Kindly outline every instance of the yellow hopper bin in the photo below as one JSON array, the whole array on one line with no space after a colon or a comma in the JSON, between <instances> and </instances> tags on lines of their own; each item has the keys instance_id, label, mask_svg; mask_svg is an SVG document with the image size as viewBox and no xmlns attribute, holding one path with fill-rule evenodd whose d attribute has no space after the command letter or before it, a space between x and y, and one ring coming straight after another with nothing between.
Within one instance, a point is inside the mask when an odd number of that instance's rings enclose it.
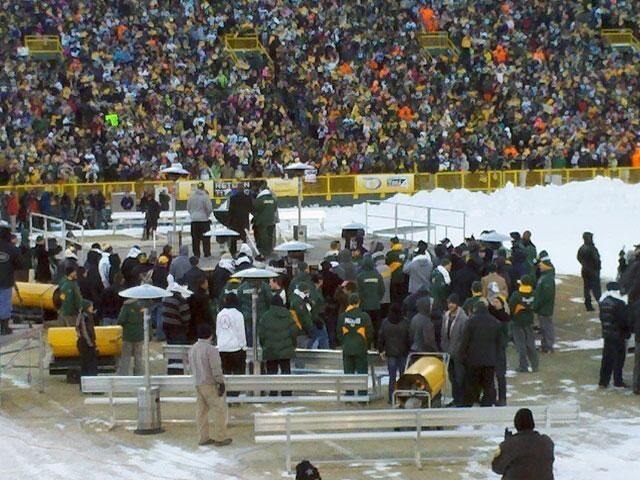
<instances>
[{"instance_id":1,"label":"yellow hopper bin","mask_svg":"<svg viewBox=\"0 0 640 480\"><path fill-rule=\"evenodd\" d=\"M52 327L48 329L48 342L55 358L62 358L79 357L79 353L76 345L77 339L77 335L74 327ZM104 326L95 328L97 348L100 356L119 356L122 349L122 326Z\"/></svg>"},{"instance_id":2,"label":"yellow hopper bin","mask_svg":"<svg viewBox=\"0 0 640 480\"><path fill-rule=\"evenodd\" d=\"M405 370L404 374L419 374L426 380L430 388L432 398L439 394L445 386L446 376L446 368L444 363L441 358L430 356L425 356L418 359Z\"/></svg>"},{"instance_id":3,"label":"yellow hopper bin","mask_svg":"<svg viewBox=\"0 0 640 480\"><path fill-rule=\"evenodd\" d=\"M45 310L57 311L60 306L59 291L59 286L52 284L33 283L21 282L16 282L16 286L13 290L12 297L12 305L16 307L33 308L41 308Z\"/></svg>"}]
</instances>

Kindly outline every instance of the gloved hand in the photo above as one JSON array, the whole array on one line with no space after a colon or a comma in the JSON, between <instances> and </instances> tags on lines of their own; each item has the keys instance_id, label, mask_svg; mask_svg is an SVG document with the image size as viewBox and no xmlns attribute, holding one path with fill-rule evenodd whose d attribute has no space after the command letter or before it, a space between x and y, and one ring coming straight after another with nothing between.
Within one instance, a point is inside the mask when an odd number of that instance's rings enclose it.
<instances>
[{"instance_id":1,"label":"gloved hand","mask_svg":"<svg viewBox=\"0 0 640 480\"><path fill-rule=\"evenodd\" d=\"M217 384L217 388L218 396L221 397L225 394L226 390L226 387L224 383Z\"/></svg>"}]
</instances>

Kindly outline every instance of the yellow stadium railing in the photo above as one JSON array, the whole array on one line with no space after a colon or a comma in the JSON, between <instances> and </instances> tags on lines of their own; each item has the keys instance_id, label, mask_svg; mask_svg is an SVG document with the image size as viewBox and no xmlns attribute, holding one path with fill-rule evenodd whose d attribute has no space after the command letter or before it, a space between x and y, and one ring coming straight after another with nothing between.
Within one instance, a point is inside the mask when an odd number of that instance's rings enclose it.
<instances>
[{"instance_id":1,"label":"yellow stadium railing","mask_svg":"<svg viewBox=\"0 0 640 480\"><path fill-rule=\"evenodd\" d=\"M418 33L418 42L422 48L431 53L441 54L446 52L450 52L456 55L459 53L457 49L449 37L448 31L440 31L436 32Z\"/></svg>"},{"instance_id":2,"label":"yellow stadium railing","mask_svg":"<svg viewBox=\"0 0 640 480\"><path fill-rule=\"evenodd\" d=\"M59 36L45 35L43 36L25 36L24 41L24 45L28 50L30 56L45 57L49 57L62 56L62 48Z\"/></svg>"},{"instance_id":3,"label":"yellow stadium railing","mask_svg":"<svg viewBox=\"0 0 640 480\"><path fill-rule=\"evenodd\" d=\"M262 55L271 63L272 60L261 42L257 33L246 33L242 34L238 33L224 35L223 39L226 52L227 50L237 63L238 59L237 53L258 53Z\"/></svg>"},{"instance_id":4,"label":"yellow stadium railing","mask_svg":"<svg viewBox=\"0 0 640 480\"><path fill-rule=\"evenodd\" d=\"M599 177L615 178L631 184L640 184L640 168L579 168L575 169L519 170L460 172L417 173L413 174L361 175L367 179L403 177L412 177L413 181L406 190L385 190L383 186L380 190L366 191L359 187L358 175L336 175L318 176L315 183L303 183L303 197L313 199L323 198L329 200L335 197L345 196L355 198L365 195L373 195L383 198L400 191L409 194L425 190L443 189L447 190L462 189L473 191L491 192L503 188L510 183L518 187L530 187L554 184L560 185L572 182L589 180ZM73 198L80 194L87 195L96 190L100 190L108 199L113 192L134 192L140 197L146 191L151 191L157 186L172 188L172 181L145 181L143 182L115 182L30 185L10 185L0 186L0 194L13 191L20 195L25 192L34 190L40 192L46 190L60 195L66 192ZM281 197L295 197L296 188L286 188L280 191L276 189L275 193ZM226 180L219 179L214 182L226 182L237 183L235 179ZM219 203L225 198L214 195L214 200ZM379 181L380 186L386 184ZM262 179L248 179L254 181Z\"/></svg>"},{"instance_id":5,"label":"yellow stadium railing","mask_svg":"<svg viewBox=\"0 0 640 480\"><path fill-rule=\"evenodd\" d=\"M635 37L634 32L630 29L601 29L601 36L614 48L633 48L640 51L640 41Z\"/></svg>"}]
</instances>

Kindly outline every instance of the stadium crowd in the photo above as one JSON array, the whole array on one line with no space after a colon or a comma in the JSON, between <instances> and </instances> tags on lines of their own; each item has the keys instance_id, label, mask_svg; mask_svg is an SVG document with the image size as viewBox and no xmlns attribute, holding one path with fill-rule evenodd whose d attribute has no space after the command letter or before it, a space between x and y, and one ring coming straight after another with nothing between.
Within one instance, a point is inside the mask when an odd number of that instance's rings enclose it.
<instances>
[{"instance_id":1,"label":"stadium crowd","mask_svg":"<svg viewBox=\"0 0 640 480\"><path fill-rule=\"evenodd\" d=\"M0 73L0 184L42 183L158 178L160 168L177 159L198 179L280 176L286 164L298 158L315 163L323 174L383 172L640 165L640 98L638 53L612 50L598 34L602 26L638 28L637 3L630 0L570 1L412 0L362 0L346 1L275 0L224 2L203 0L97 1L76 0L0 1L1 66ZM226 53L221 38L225 33L257 31L273 62L244 56L237 63ZM37 61L22 49L24 35L59 34L64 52L63 61ZM431 57L420 50L417 36L421 31L446 30L460 52L459 58Z\"/></svg>"}]
</instances>

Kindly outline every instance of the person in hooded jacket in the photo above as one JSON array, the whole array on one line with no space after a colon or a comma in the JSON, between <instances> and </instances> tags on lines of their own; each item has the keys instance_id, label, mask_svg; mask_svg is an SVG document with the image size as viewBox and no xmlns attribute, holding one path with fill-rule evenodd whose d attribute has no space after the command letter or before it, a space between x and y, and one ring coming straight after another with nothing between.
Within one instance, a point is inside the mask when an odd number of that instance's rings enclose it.
<instances>
[{"instance_id":1,"label":"person in hooded jacket","mask_svg":"<svg viewBox=\"0 0 640 480\"><path fill-rule=\"evenodd\" d=\"M101 281L105 289L109 287L111 283L111 279L110 275L111 265L110 258L113 253L113 247L109 245L105 245L102 251L102 255L98 263L98 269Z\"/></svg>"},{"instance_id":2,"label":"person in hooded jacket","mask_svg":"<svg viewBox=\"0 0 640 480\"><path fill-rule=\"evenodd\" d=\"M448 258L444 258L438 266L433 270L431 278L431 286L433 302L432 311L432 319L434 324L437 346L441 345L441 334L442 318L444 313L447 309L447 299L451 291L451 281L450 272L452 267L452 263Z\"/></svg>"},{"instance_id":3,"label":"person in hooded jacket","mask_svg":"<svg viewBox=\"0 0 640 480\"><path fill-rule=\"evenodd\" d=\"M380 311L383 318L387 317L391 301L391 269L385 262L385 258L382 251L377 251L371 255L376 269L383 279L384 287L384 294L380 300L381 306Z\"/></svg>"},{"instance_id":4,"label":"person in hooded jacket","mask_svg":"<svg viewBox=\"0 0 640 480\"><path fill-rule=\"evenodd\" d=\"M129 251L124 261L122 262L121 271L125 280L126 289L134 286L135 282L134 270L137 265L139 265L139 256L142 252L138 246L133 246Z\"/></svg>"},{"instance_id":5,"label":"person in hooded jacket","mask_svg":"<svg viewBox=\"0 0 640 480\"><path fill-rule=\"evenodd\" d=\"M390 306L390 310L386 319L382 323L378 336L378 349L383 358L386 358L389 374L388 397L388 402L392 404L393 394L397 376L402 376L404 372L410 345L409 326L407 320L402 314L402 309L400 303L395 303Z\"/></svg>"},{"instance_id":6,"label":"person in hooded jacket","mask_svg":"<svg viewBox=\"0 0 640 480\"><path fill-rule=\"evenodd\" d=\"M418 302L423 298L431 298L430 291L425 285L422 288L415 292L407 296L402 303L403 314L407 318L412 318L418 311Z\"/></svg>"},{"instance_id":7,"label":"person in hooded jacket","mask_svg":"<svg viewBox=\"0 0 640 480\"><path fill-rule=\"evenodd\" d=\"M257 335L262 349L262 358L265 365L266 373L271 375L278 374L291 374L291 359L295 357L296 344L299 330L291 312L285 307L279 294L271 297L271 306L262 316L258 325ZM291 392L282 392L282 396L288 396ZM270 393L275 396L275 391Z\"/></svg>"},{"instance_id":8,"label":"person in hooded jacket","mask_svg":"<svg viewBox=\"0 0 640 480\"><path fill-rule=\"evenodd\" d=\"M87 254L87 258L85 264L85 268L87 275L87 281L90 292L90 296L84 298L92 302L95 310L101 314L101 309L100 302L104 287L99 270L99 263L102 258L103 254L98 243L94 243Z\"/></svg>"},{"instance_id":9,"label":"person in hooded jacket","mask_svg":"<svg viewBox=\"0 0 640 480\"><path fill-rule=\"evenodd\" d=\"M36 239L36 245L33 249L33 256L35 263L35 281L39 283L52 283L53 276L52 273L52 267L55 263L55 256L62 251L62 247L58 245L54 248L47 250L44 237L38 236Z\"/></svg>"},{"instance_id":10,"label":"person in hooded jacket","mask_svg":"<svg viewBox=\"0 0 640 480\"><path fill-rule=\"evenodd\" d=\"M199 257L193 256L189 259L191 267L185 274L181 279L181 283L185 284L190 290L195 291L200 285L203 278L207 279L207 275L199 266Z\"/></svg>"},{"instance_id":11,"label":"person in hooded jacket","mask_svg":"<svg viewBox=\"0 0 640 480\"><path fill-rule=\"evenodd\" d=\"M412 294L423 288L430 290L431 286L431 277L433 266L430 255L427 251L427 245L425 241L420 241L412 259L406 261L403 267L403 272L409 276L408 292Z\"/></svg>"},{"instance_id":12,"label":"person in hooded jacket","mask_svg":"<svg viewBox=\"0 0 640 480\"><path fill-rule=\"evenodd\" d=\"M257 247L263 257L269 257L273 251L275 236L275 226L278 221L278 210L276 198L268 187L266 181L262 181L260 185L260 191L257 195L254 204L253 228Z\"/></svg>"},{"instance_id":13,"label":"person in hooded jacket","mask_svg":"<svg viewBox=\"0 0 640 480\"><path fill-rule=\"evenodd\" d=\"M291 313L299 329L298 338L298 347L306 349L313 329L312 302L310 297L310 293L313 287L310 282L302 282L293 291L289 298Z\"/></svg>"},{"instance_id":14,"label":"person in hooded jacket","mask_svg":"<svg viewBox=\"0 0 640 480\"><path fill-rule=\"evenodd\" d=\"M538 372L539 359L535 344L535 336L533 331L534 315L533 309L534 297L534 285L535 281L533 276L526 274L520 279L518 290L513 292L510 297L508 303L512 316L512 320L511 331L519 359L519 365L516 371L522 373L529 372L529 363L533 372Z\"/></svg>"},{"instance_id":15,"label":"person in hooded jacket","mask_svg":"<svg viewBox=\"0 0 640 480\"><path fill-rule=\"evenodd\" d=\"M497 397L495 405L500 406L506 405L506 399L507 387L506 376L507 364L506 349L508 344L510 315L506 299L497 291L491 291L488 297L489 305L488 309L490 314L500 322L498 341L496 349L496 363L495 372L497 387Z\"/></svg>"},{"instance_id":16,"label":"person in hooded jacket","mask_svg":"<svg viewBox=\"0 0 640 480\"><path fill-rule=\"evenodd\" d=\"M593 234L590 232L583 232L583 244L579 249L577 255L577 259L581 266L581 274L583 282L583 287L585 306L587 311L594 311L591 298L592 292L597 302L600 300L601 294L600 274L601 268L601 261L599 253L593 242Z\"/></svg>"},{"instance_id":17,"label":"person in hooded jacket","mask_svg":"<svg viewBox=\"0 0 640 480\"><path fill-rule=\"evenodd\" d=\"M613 373L614 387L629 387L624 383L622 374L627 350L626 341L630 336L629 314L626 299L620 293L619 283L610 281L607 285L607 290L602 296L599 303L600 317L604 342L599 381L599 388L608 388Z\"/></svg>"},{"instance_id":18,"label":"person in hooded jacket","mask_svg":"<svg viewBox=\"0 0 640 480\"><path fill-rule=\"evenodd\" d=\"M223 374L243 375L246 371L246 351L247 345L244 318L239 308L240 305L237 296L233 294L228 294L224 299L222 307L217 315L216 322L216 333L217 345L221 355Z\"/></svg>"},{"instance_id":19,"label":"person in hooded jacket","mask_svg":"<svg viewBox=\"0 0 640 480\"><path fill-rule=\"evenodd\" d=\"M391 249L385 254L385 262L391 271L390 290L390 302L402 302L406 295L406 280L403 268L407 259L407 256L403 246L397 236L390 239L391 245Z\"/></svg>"},{"instance_id":20,"label":"person in hooded jacket","mask_svg":"<svg viewBox=\"0 0 640 480\"><path fill-rule=\"evenodd\" d=\"M331 349L336 349L336 331L337 321L340 309L339 303L336 297L336 292L340 289L341 281L340 277L333 272L330 262L325 260L321 264L322 290L322 295L325 300L325 322L329 339L329 344Z\"/></svg>"},{"instance_id":21,"label":"person in hooded jacket","mask_svg":"<svg viewBox=\"0 0 640 480\"><path fill-rule=\"evenodd\" d=\"M381 324L381 320L380 311L382 298L385 292L384 281L382 277L375 267L374 262L370 254L365 254L361 264L361 268L357 275L358 290L360 297L360 308L368 314L372 322L374 330L373 335L373 340L377 339Z\"/></svg>"},{"instance_id":22,"label":"person in hooded jacket","mask_svg":"<svg viewBox=\"0 0 640 480\"><path fill-rule=\"evenodd\" d=\"M240 182L236 185L236 189L232 191L228 204L229 216L229 229L236 231L240 235L240 239L244 242L246 242L246 231L249 227L249 215L253 210L253 203L252 199L245 191L244 184ZM231 248L231 253L236 254L236 243L232 241Z\"/></svg>"},{"instance_id":23,"label":"person in hooded jacket","mask_svg":"<svg viewBox=\"0 0 640 480\"><path fill-rule=\"evenodd\" d=\"M417 312L411 317L405 317L410 319L409 326L410 352L434 352L438 351L436 342L435 329L431 316L432 304L432 300L428 295L419 299L416 304Z\"/></svg>"},{"instance_id":24,"label":"person in hooded jacket","mask_svg":"<svg viewBox=\"0 0 640 480\"><path fill-rule=\"evenodd\" d=\"M541 273L536 286L534 297L533 310L537 315L542 335L541 350L543 353L554 352L555 334L553 322L553 317L555 302L555 272L554 267L547 252L543 249L538 260L538 267Z\"/></svg>"},{"instance_id":25,"label":"person in hooded jacket","mask_svg":"<svg viewBox=\"0 0 640 480\"><path fill-rule=\"evenodd\" d=\"M129 366L132 356L134 360L133 371L133 375L142 375L143 371L142 358L142 350L144 338L144 320L143 313L144 305L142 301L137 299L125 299L119 314L117 323L123 327L123 332L122 336L123 340L122 352L120 357L118 369L118 375L125 376L130 374Z\"/></svg>"},{"instance_id":26,"label":"person in hooded jacket","mask_svg":"<svg viewBox=\"0 0 640 480\"><path fill-rule=\"evenodd\" d=\"M208 289L208 280L206 276L201 276L198 282L195 281L189 289L194 292L188 299L189 308L191 316L191 319L188 331L188 337L191 343L197 341L197 333L199 325L205 323L214 328L214 323Z\"/></svg>"},{"instance_id":27,"label":"person in hooded jacket","mask_svg":"<svg viewBox=\"0 0 640 480\"><path fill-rule=\"evenodd\" d=\"M219 298L222 291L227 282L235 270L233 259L229 253L224 253L213 271L212 278L213 287L210 291L212 298L216 299Z\"/></svg>"},{"instance_id":28,"label":"person in hooded jacket","mask_svg":"<svg viewBox=\"0 0 640 480\"><path fill-rule=\"evenodd\" d=\"M340 277L342 281L356 281L357 275L357 266L353 263L351 250L346 249L342 249L338 255L338 261L339 265L334 268L334 272Z\"/></svg>"},{"instance_id":29,"label":"person in hooded jacket","mask_svg":"<svg viewBox=\"0 0 640 480\"><path fill-rule=\"evenodd\" d=\"M175 281L181 283L186 273L191 269L191 265L188 253L189 253L188 246L182 245L179 249L179 255L173 259L169 268L169 273L174 277Z\"/></svg>"},{"instance_id":30,"label":"person in hooded jacket","mask_svg":"<svg viewBox=\"0 0 640 480\"><path fill-rule=\"evenodd\" d=\"M463 309L469 318L474 312L475 306L484 298L482 292L482 286L480 281L474 281L471 287L471 296L467 298L464 302L462 306Z\"/></svg>"},{"instance_id":31,"label":"person in hooded jacket","mask_svg":"<svg viewBox=\"0 0 640 480\"><path fill-rule=\"evenodd\" d=\"M444 315L443 319L441 337L442 351L448 353L450 357L448 368L449 376L452 386L453 405L462 405L465 369L461 350L464 333L468 319L467 315L460 306L460 299L456 293L451 293L447 300L447 310Z\"/></svg>"},{"instance_id":32,"label":"person in hooded jacket","mask_svg":"<svg viewBox=\"0 0 640 480\"><path fill-rule=\"evenodd\" d=\"M102 325L105 326L116 325L124 300L125 299L118 294L124 287L124 279L121 273L116 273L113 284L104 289L101 297L102 321Z\"/></svg>"}]
</instances>

